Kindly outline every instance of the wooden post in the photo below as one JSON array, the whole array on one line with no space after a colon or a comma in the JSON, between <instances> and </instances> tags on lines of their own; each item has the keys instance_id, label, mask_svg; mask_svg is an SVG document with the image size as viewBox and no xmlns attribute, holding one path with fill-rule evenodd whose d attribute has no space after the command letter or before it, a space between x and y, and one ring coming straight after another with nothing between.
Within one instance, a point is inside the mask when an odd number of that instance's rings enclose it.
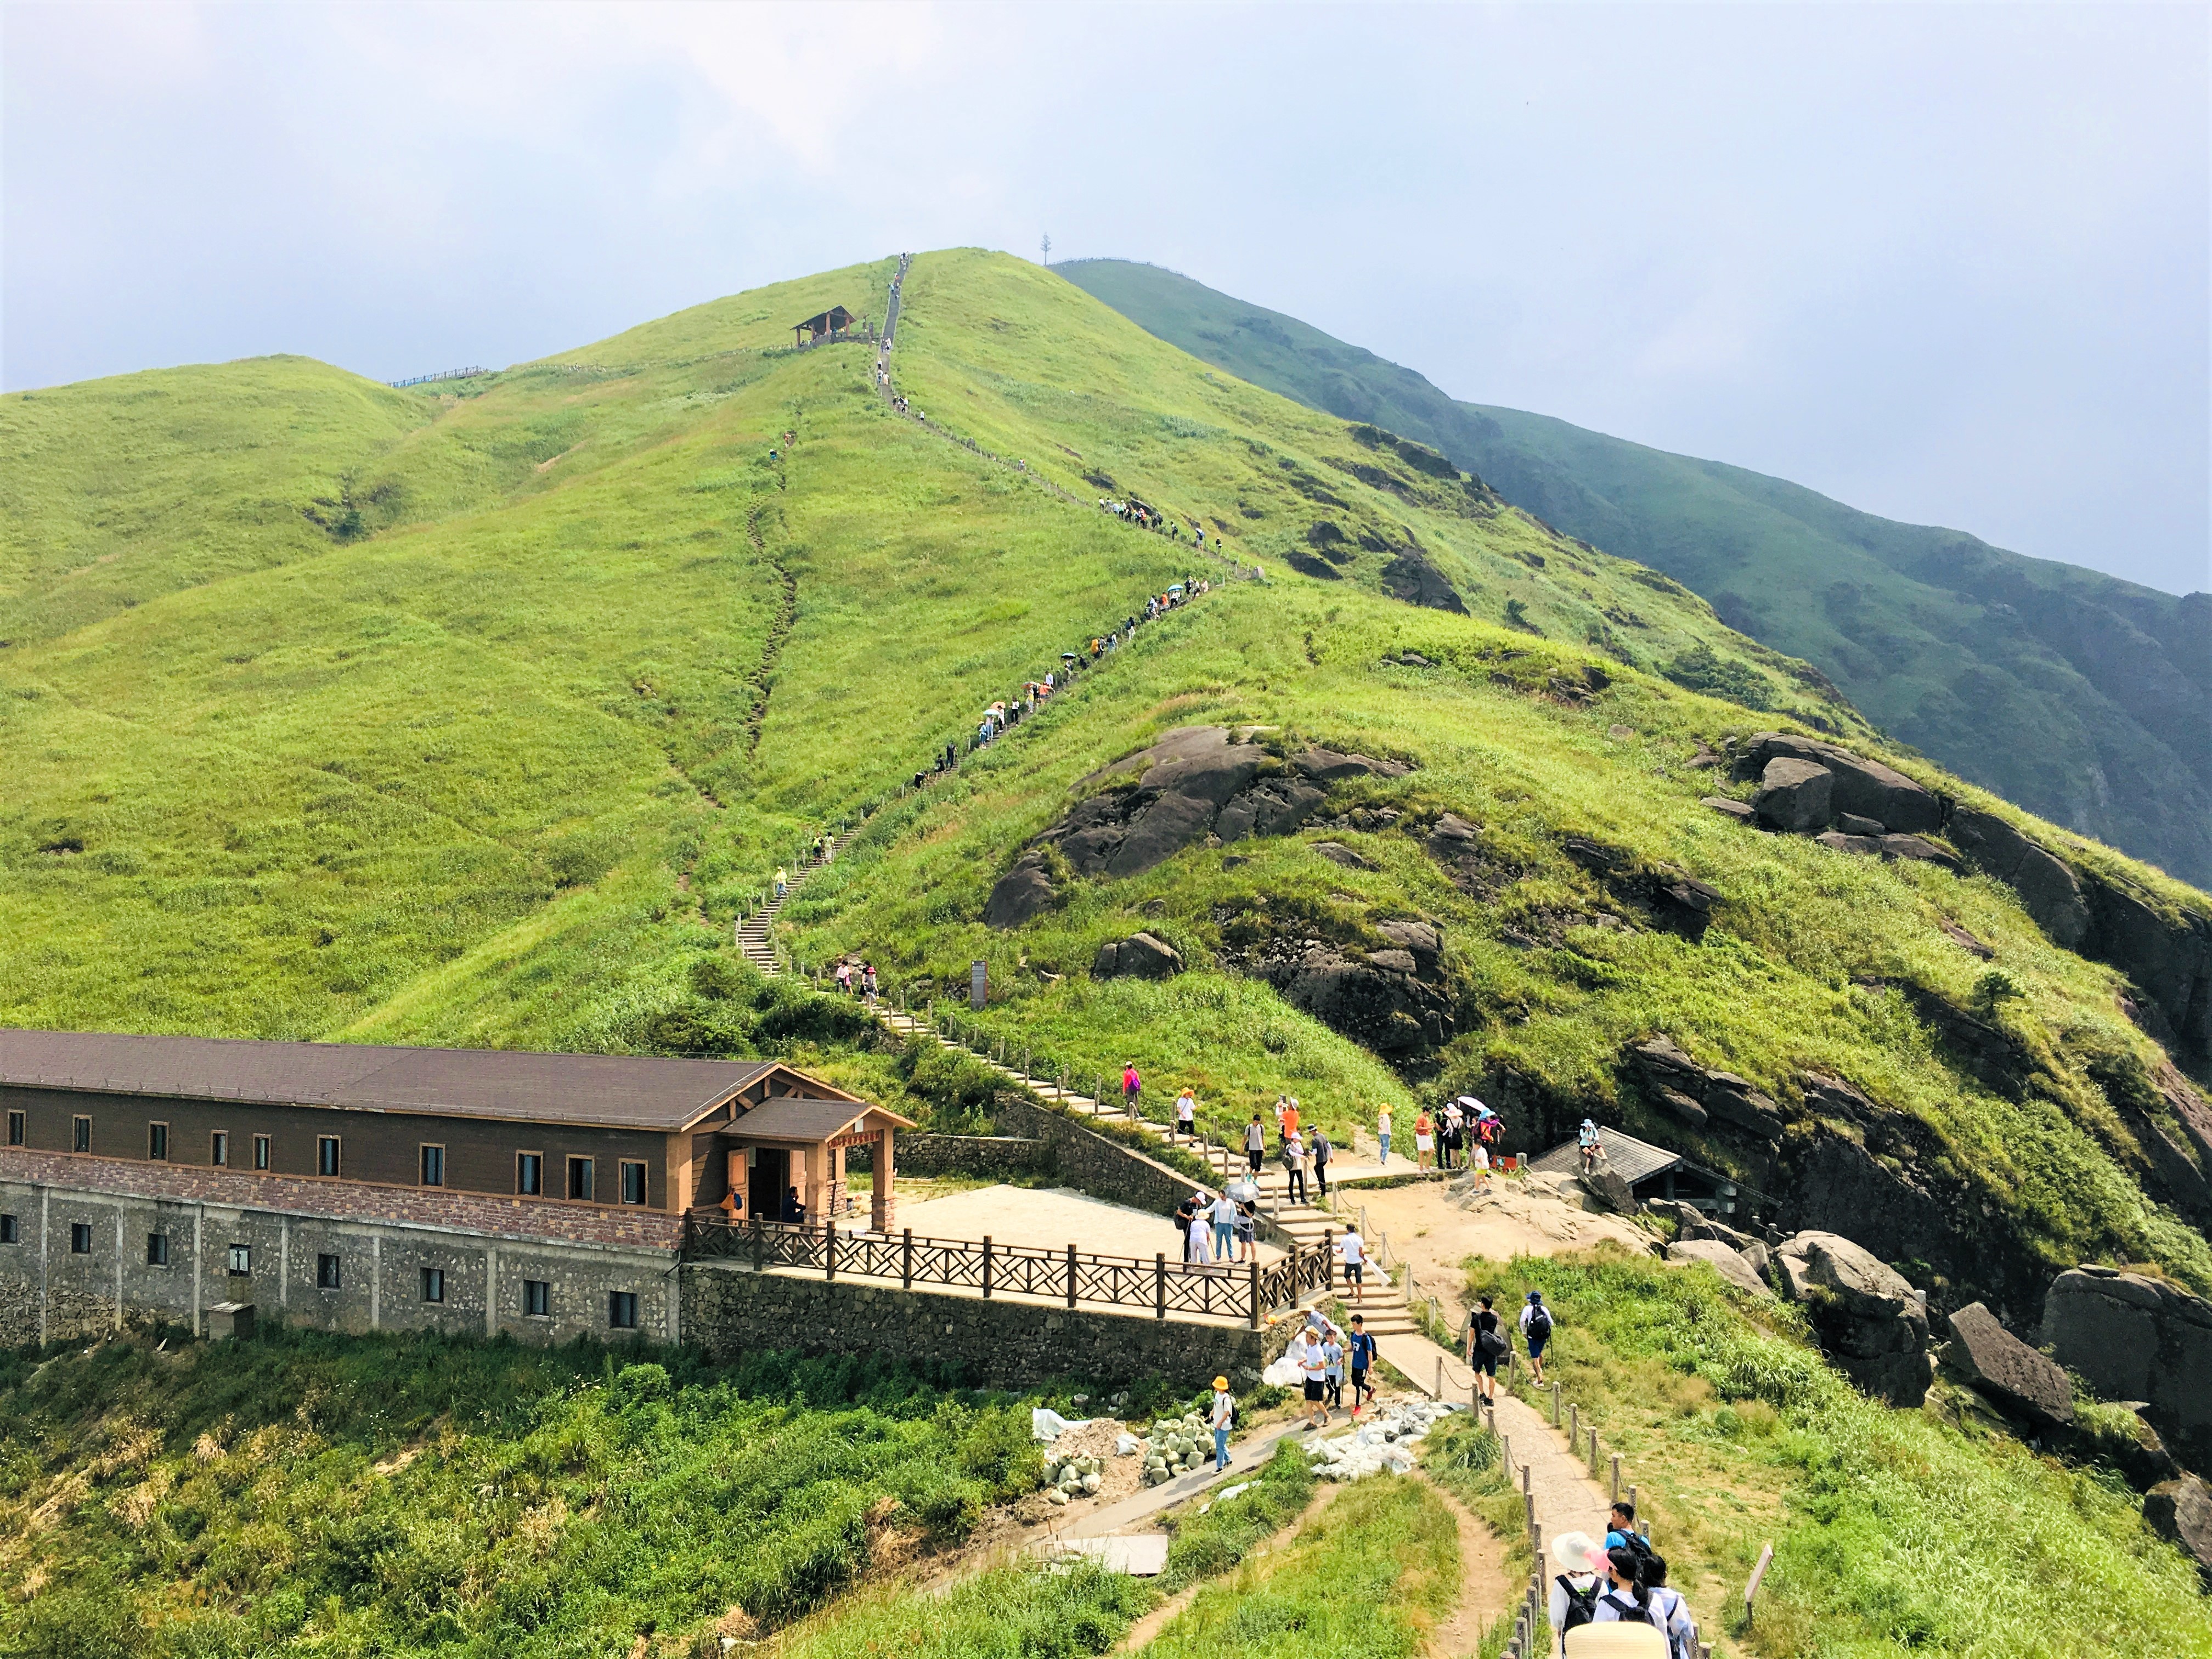
<instances>
[{"instance_id":1,"label":"wooden post","mask_svg":"<svg viewBox=\"0 0 2212 1659\"><path fill-rule=\"evenodd\" d=\"M837 1234L834 1222L825 1218L823 1222L825 1280L834 1280L836 1267L836 1250Z\"/></svg>"},{"instance_id":2,"label":"wooden post","mask_svg":"<svg viewBox=\"0 0 2212 1659\"><path fill-rule=\"evenodd\" d=\"M1560 1423L1561 1394L1561 1384L1555 1381L1551 1386L1552 1401L1551 1405L1551 1419L1553 1426L1559 1426Z\"/></svg>"},{"instance_id":3,"label":"wooden post","mask_svg":"<svg viewBox=\"0 0 2212 1659\"><path fill-rule=\"evenodd\" d=\"M913 1283L913 1231L909 1227L902 1230L902 1289L911 1290Z\"/></svg>"},{"instance_id":4,"label":"wooden post","mask_svg":"<svg viewBox=\"0 0 2212 1659\"><path fill-rule=\"evenodd\" d=\"M1621 1490L1621 1461L1620 1454L1614 1452L1611 1458L1611 1483L1609 1497L1612 1501L1619 1501Z\"/></svg>"},{"instance_id":5,"label":"wooden post","mask_svg":"<svg viewBox=\"0 0 2212 1659\"><path fill-rule=\"evenodd\" d=\"M1323 1236L1322 1267L1323 1288L1332 1295L1334 1290L1333 1230L1325 1228Z\"/></svg>"},{"instance_id":6,"label":"wooden post","mask_svg":"<svg viewBox=\"0 0 2212 1659\"><path fill-rule=\"evenodd\" d=\"M1250 1316L1250 1328L1256 1332L1263 1328L1263 1311L1261 1300L1260 1264L1255 1259L1248 1263L1249 1274Z\"/></svg>"},{"instance_id":7,"label":"wooden post","mask_svg":"<svg viewBox=\"0 0 2212 1659\"><path fill-rule=\"evenodd\" d=\"M981 1278L981 1295L984 1299L990 1299L992 1288L993 1245L991 1236L986 1235L982 1241Z\"/></svg>"},{"instance_id":8,"label":"wooden post","mask_svg":"<svg viewBox=\"0 0 2212 1659\"><path fill-rule=\"evenodd\" d=\"M1581 1438L1577 1404L1570 1401L1567 1406L1567 1433L1571 1449L1579 1451Z\"/></svg>"},{"instance_id":9,"label":"wooden post","mask_svg":"<svg viewBox=\"0 0 2212 1659\"><path fill-rule=\"evenodd\" d=\"M1073 1310L1077 1305L1078 1288L1077 1251L1071 1242L1066 1249L1066 1306Z\"/></svg>"},{"instance_id":10,"label":"wooden post","mask_svg":"<svg viewBox=\"0 0 2212 1659\"><path fill-rule=\"evenodd\" d=\"M1156 1254L1155 1287L1156 1318L1164 1321L1166 1316L1166 1288L1165 1260L1164 1253Z\"/></svg>"},{"instance_id":11,"label":"wooden post","mask_svg":"<svg viewBox=\"0 0 2212 1659\"><path fill-rule=\"evenodd\" d=\"M1436 1377L1433 1395L1437 1401L1442 1401L1444 1396L1444 1358L1440 1353L1437 1358L1435 1364Z\"/></svg>"}]
</instances>

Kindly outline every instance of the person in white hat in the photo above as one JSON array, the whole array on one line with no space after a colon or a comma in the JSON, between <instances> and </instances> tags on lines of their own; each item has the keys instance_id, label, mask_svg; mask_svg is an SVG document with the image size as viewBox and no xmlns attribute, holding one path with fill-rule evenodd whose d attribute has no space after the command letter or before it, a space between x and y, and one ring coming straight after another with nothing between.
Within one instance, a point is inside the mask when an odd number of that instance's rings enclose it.
<instances>
[{"instance_id":1,"label":"person in white hat","mask_svg":"<svg viewBox=\"0 0 2212 1659\"><path fill-rule=\"evenodd\" d=\"M1549 1550L1555 1571L1548 1598L1548 1620L1559 1652L1564 1653L1566 1631L1594 1621L1596 1601L1605 1586L1597 1567L1607 1560L1602 1550L1583 1532L1570 1529L1549 1540Z\"/></svg>"}]
</instances>

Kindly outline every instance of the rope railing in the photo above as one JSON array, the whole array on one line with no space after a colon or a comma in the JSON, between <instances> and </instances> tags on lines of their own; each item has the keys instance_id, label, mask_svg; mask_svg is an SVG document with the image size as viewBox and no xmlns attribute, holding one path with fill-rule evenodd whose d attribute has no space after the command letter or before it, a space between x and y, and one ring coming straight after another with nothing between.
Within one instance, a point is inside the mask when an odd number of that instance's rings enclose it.
<instances>
[{"instance_id":1,"label":"rope railing","mask_svg":"<svg viewBox=\"0 0 2212 1659\"><path fill-rule=\"evenodd\" d=\"M687 1260L748 1262L756 1271L793 1270L876 1282L977 1291L984 1299L1009 1295L1059 1302L1071 1309L1086 1305L1149 1312L1155 1317L1238 1318L1260 1329L1271 1314L1293 1308L1308 1294L1334 1289L1332 1241L1292 1249L1278 1261L1211 1264L1170 1261L1164 1252L1148 1261L1058 1248L917 1237L909 1228L898 1233L842 1231L833 1224L789 1224L694 1216L687 1218L684 1252Z\"/></svg>"}]
</instances>

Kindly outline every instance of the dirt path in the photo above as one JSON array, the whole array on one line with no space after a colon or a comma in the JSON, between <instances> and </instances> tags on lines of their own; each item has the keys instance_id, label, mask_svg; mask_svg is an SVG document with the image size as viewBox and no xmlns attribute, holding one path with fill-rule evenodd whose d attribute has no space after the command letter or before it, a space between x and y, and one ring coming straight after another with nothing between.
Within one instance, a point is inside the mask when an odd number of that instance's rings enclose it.
<instances>
[{"instance_id":1,"label":"dirt path","mask_svg":"<svg viewBox=\"0 0 2212 1659\"><path fill-rule=\"evenodd\" d=\"M1492 1529L1443 1488L1431 1485L1437 1495L1452 1512L1457 1523L1462 1568L1460 1598L1452 1613L1430 1633L1429 1651L1443 1659L1476 1654L1484 1627L1513 1607L1518 1586L1506 1568L1504 1543Z\"/></svg>"},{"instance_id":2,"label":"dirt path","mask_svg":"<svg viewBox=\"0 0 2212 1659\"><path fill-rule=\"evenodd\" d=\"M1132 1654L1145 1647L1192 1602L1210 1580L1202 1580L1182 1589L1139 1620L1110 1652ZM1295 1539L1309 1522L1334 1498L1342 1487L1335 1483L1323 1483L1298 1516L1246 1554L1245 1562L1257 1561Z\"/></svg>"}]
</instances>

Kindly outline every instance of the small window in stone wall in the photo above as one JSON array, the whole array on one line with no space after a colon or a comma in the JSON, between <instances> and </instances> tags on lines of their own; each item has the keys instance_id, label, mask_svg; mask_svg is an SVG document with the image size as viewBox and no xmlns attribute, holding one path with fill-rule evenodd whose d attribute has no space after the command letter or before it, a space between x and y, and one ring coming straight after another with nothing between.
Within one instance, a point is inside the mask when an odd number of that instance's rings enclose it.
<instances>
[{"instance_id":1,"label":"small window in stone wall","mask_svg":"<svg viewBox=\"0 0 2212 1659\"><path fill-rule=\"evenodd\" d=\"M153 1122L149 1124L149 1158L156 1161L166 1160L168 1155L168 1139L169 1126L165 1122Z\"/></svg>"},{"instance_id":2,"label":"small window in stone wall","mask_svg":"<svg viewBox=\"0 0 2212 1659\"><path fill-rule=\"evenodd\" d=\"M270 1168L271 1144L270 1136L265 1134L255 1134L252 1139L252 1169L260 1171L268 1171Z\"/></svg>"},{"instance_id":3,"label":"small window in stone wall","mask_svg":"<svg viewBox=\"0 0 2212 1659\"><path fill-rule=\"evenodd\" d=\"M12 1214L0 1214L0 1244L15 1244L20 1243L18 1218Z\"/></svg>"},{"instance_id":4,"label":"small window in stone wall","mask_svg":"<svg viewBox=\"0 0 2212 1659\"><path fill-rule=\"evenodd\" d=\"M89 1153L91 1150L92 1119L88 1115L77 1115L73 1118L72 1145L74 1152L80 1153Z\"/></svg>"},{"instance_id":5,"label":"small window in stone wall","mask_svg":"<svg viewBox=\"0 0 2212 1659\"><path fill-rule=\"evenodd\" d=\"M421 1270L422 1299L424 1303L437 1304L445 1301L443 1269L425 1267Z\"/></svg>"},{"instance_id":6,"label":"small window in stone wall","mask_svg":"<svg viewBox=\"0 0 2212 1659\"><path fill-rule=\"evenodd\" d=\"M7 1144L12 1146L21 1146L27 1143L27 1114L20 1110L12 1110L7 1113Z\"/></svg>"},{"instance_id":7,"label":"small window in stone wall","mask_svg":"<svg viewBox=\"0 0 2212 1659\"><path fill-rule=\"evenodd\" d=\"M528 1317L550 1317L550 1285L548 1281L525 1280L524 1285L524 1312Z\"/></svg>"},{"instance_id":8,"label":"small window in stone wall","mask_svg":"<svg viewBox=\"0 0 2212 1659\"><path fill-rule=\"evenodd\" d=\"M342 1288L341 1257L334 1254L319 1254L317 1259L317 1283L319 1289L337 1290Z\"/></svg>"},{"instance_id":9,"label":"small window in stone wall","mask_svg":"<svg viewBox=\"0 0 2212 1659\"><path fill-rule=\"evenodd\" d=\"M252 1250L249 1245L242 1243L233 1243L228 1249L228 1272L234 1275L250 1275L252 1271Z\"/></svg>"},{"instance_id":10,"label":"small window in stone wall","mask_svg":"<svg viewBox=\"0 0 2212 1659\"><path fill-rule=\"evenodd\" d=\"M610 1291L609 1310L609 1324L612 1328L635 1329L638 1324L637 1296L634 1291Z\"/></svg>"},{"instance_id":11,"label":"small window in stone wall","mask_svg":"<svg viewBox=\"0 0 2212 1659\"><path fill-rule=\"evenodd\" d=\"M72 1223L70 1231L70 1248L73 1254L88 1255L92 1253L92 1225L87 1223Z\"/></svg>"},{"instance_id":12,"label":"small window in stone wall","mask_svg":"<svg viewBox=\"0 0 2212 1659\"><path fill-rule=\"evenodd\" d=\"M445 1148L442 1145L424 1144L420 1146L420 1183L427 1187L441 1187L444 1184Z\"/></svg>"},{"instance_id":13,"label":"small window in stone wall","mask_svg":"<svg viewBox=\"0 0 2212 1659\"><path fill-rule=\"evenodd\" d=\"M166 1267L169 1262L169 1241L167 1233L153 1232L147 1236L146 1261L148 1266Z\"/></svg>"},{"instance_id":14,"label":"small window in stone wall","mask_svg":"<svg viewBox=\"0 0 2212 1659\"><path fill-rule=\"evenodd\" d=\"M520 1152L517 1156L517 1194L523 1195L541 1195L543 1183L543 1155L537 1152Z\"/></svg>"},{"instance_id":15,"label":"small window in stone wall","mask_svg":"<svg viewBox=\"0 0 2212 1659\"><path fill-rule=\"evenodd\" d=\"M336 1136L318 1136L317 1173L323 1177L336 1178L340 1175L340 1139Z\"/></svg>"},{"instance_id":16,"label":"small window in stone wall","mask_svg":"<svg viewBox=\"0 0 2212 1659\"><path fill-rule=\"evenodd\" d=\"M589 1201L594 1198L595 1161L592 1158L571 1156L567 1160L567 1195L571 1200Z\"/></svg>"},{"instance_id":17,"label":"small window in stone wall","mask_svg":"<svg viewBox=\"0 0 2212 1659\"><path fill-rule=\"evenodd\" d=\"M626 1205L642 1206L647 1202L647 1166L646 1163L624 1160L620 1164L620 1187L621 1202Z\"/></svg>"},{"instance_id":18,"label":"small window in stone wall","mask_svg":"<svg viewBox=\"0 0 2212 1659\"><path fill-rule=\"evenodd\" d=\"M217 1131L211 1133L210 1149L210 1163L214 1167L227 1167L230 1162L229 1149L230 1137L228 1132Z\"/></svg>"}]
</instances>

